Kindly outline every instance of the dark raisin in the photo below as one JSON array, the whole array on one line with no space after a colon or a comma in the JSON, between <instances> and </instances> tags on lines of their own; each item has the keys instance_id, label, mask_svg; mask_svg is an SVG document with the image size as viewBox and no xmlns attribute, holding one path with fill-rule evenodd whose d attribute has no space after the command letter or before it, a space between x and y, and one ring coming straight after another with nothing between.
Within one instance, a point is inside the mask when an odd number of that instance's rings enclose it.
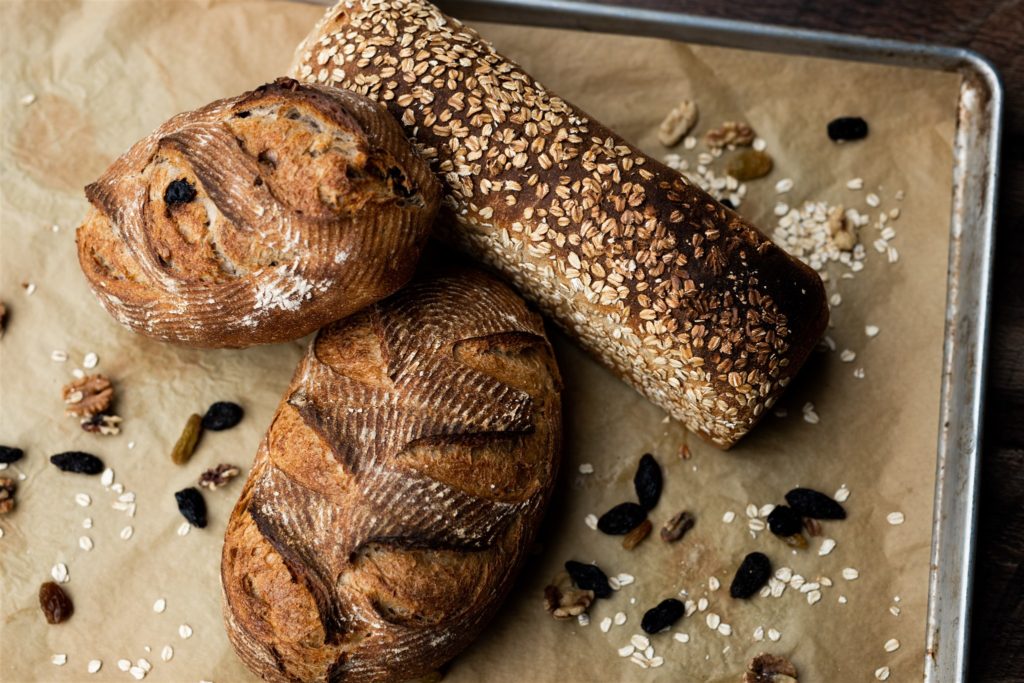
<instances>
[{"instance_id":1,"label":"dark raisin","mask_svg":"<svg viewBox=\"0 0 1024 683\"><path fill-rule=\"evenodd\" d=\"M231 402L215 402L208 409L202 419L202 425L204 429L214 431L226 430L235 426L241 421L244 415L244 411L242 407L235 403Z\"/></svg>"},{"instance_id":2,"label":"dark raisin","mask_svg":"<svg viewBox=\"0 0 1024 683\"><path fill-rule=\"evenodd\" d=\"M642 618L641 627L647 634L655 634L668 628L683 617L685 610L682 602L672 597L663 601L656 606L646 611Z\"/></svg>"},{"instance_id":3,"label":"dark raisin","mask_svg":"<svg viewBox=\"0 0 1024 683\"><path fill-rule=\"evenodd\" d=\"M240 111L235 114L236 119L237 118L243 118L241 119L247 118L252 115L250 111Z\"/></svg>"},{"instance_id":4,"label":"dark raisin","mask_svg":"<svg viewBox=\"0 0 1024 683\"><path fill-rule=\"evenodd\" d=\"M634 485L639 503L647 510L652 510L657 504L662 491L663 479L661 468L652 455L648 453L641 457L637 470L634 476Z\"/></svg>"},{"instance_id":5,"label":"dark raisin","mask_svg":"<svg viewBox=\"0 0 1024 683\"><path fill-rule=\"evenodd\" d=\"M0 463L9 464L19 461L23 457L24 453L22 449L14 447L0 446Z\"/></svg>"},{"instance_id":6,"label":"dark raisin","mask_svg":"<svg viewBox=\"0 0 1024 683\"><path fill-rule=\"evenodd\" d=\"M612 590L606 574L597 566L570 560L565 563L565 569L576 586L581 589L593 591L597 598L606 598L611 594Z\"/></svg>"},{"instance_id":7,"label":"dark raisin","mask_svg":"<svg viewBox=\"0 0 1024 683\"><path fill-rule=\"evenodd\" d=\"M59 624L70 618L74 611L73 603L68 595L57 583L51 581L41 584L39 591L39 603L48 624Z\"/></svg>"},{"instance_id":8,"label":"dark raisin","mask_svg":"<svg viewBox=\"0 0 1024 683\"><path fill-rule=\"evenodd\" d=\"M734 211L735 206L731 200L727 198L724 198L719 201L722 205Z\"/></svg>"},{"instance_id":9,"label":"dark raisin","mask_svg":"<svg viewBox=\"0 0 1024 683\"><path fill-rule=\"evenodd\" d=\"M730 586L730 595L734 598L746 599L758 592L768 581L771 575L771 563L767 556L759 552L753 552L746 556L740 566Z\"/></svg>"},{"instance_id":10,"label":"dark raisin","mask_svg":"<svg viewBox=\"0 0 1024 683\"><path fill-rule=\"evenodd\" d=\"M415 194L415 190L410 186L404 174L400 168L396 167L390 167L387 172L387 176L391 183L393 188L403 197L407 199L411 197Z\"/></svg>"},{"instance_id":11,"label":"dark raisin","mask_svg":"<svg viewBox=\"0 0 1024 683\"><path fill-rule=\"evenodd\" d=\"M167 187L164 194L164 199L165 203L171 205L188 203L193 201L197 195L197 193L193 185L184 179L178 179L171 182Z\"/></svg>"},{"instance_id":12,"label":"dark raisin","mask_svg":"<svg viewBox=\"0 0 1024 683\"><path fill-rule=\"evenodd\" d=\"M598 529L604 533L611 535L622 535L626 534L639 525L647 518L647 510L637 503L625 502L614 507L602 515L598 521Z\"/></svg>"},{"instance_id":13,"label":"dark raisin","mask_svg":"<svg viewBox=\"0 0 1024 683\"><path fill-rule=\"evenodd\" d=\"M104 469L104 464L99 458L91 454L83 452L72 451L56 454L50 457L50 462L63 471L91 475L95 475L101 473Z\"/></svg>"},{"instance_id":14,"label":"dark raisin","mask_svg":"<svg viewBox=\"0 0 1024 683\"><path fill-rule=\"evenodd\" d=\"M829 496L814 490L805 488L797 488L788 492L785 497L787 502L801 516L813 519L831 519L840 520L846 518L846 512L840 504Z\"/></svg>"},{"instance_id":15,"label":"dark raisin","mask_svg":"<svg viewBox=\"0 0 1024 683\"><path fill-rule=\"evenodd\" d=\"M783 505L779 505L774 508L767 518L768 525L771 532L776 535L782 537L787 537L792 536L801 532L803 527L802 517L791 508Z\"/></svg>"},{"instance_id":16,"label":"dark raisin","mask_svg":"<svg viewBox=\"0 0 1024 683\"><path fill-rule=\"evenodd\" d=\"M857 117L841 117L833 120L828 123L827 128L828 135L831 140L838 142L857 140L865 138L868 134L868 124L863 118Z\"/></svg>"},{"instance_id":17,"label":"dark raisin","mask_svg":"<svg viewBox=\"0 0 1024 683\"><path fill-rule=\"evenodd\" d=\"M174 493L179 511L190 524L199 528L204 528L207 524L207 511L205 501L200 491L194 487L189 487Z\"/></svg>"}]
</instances>

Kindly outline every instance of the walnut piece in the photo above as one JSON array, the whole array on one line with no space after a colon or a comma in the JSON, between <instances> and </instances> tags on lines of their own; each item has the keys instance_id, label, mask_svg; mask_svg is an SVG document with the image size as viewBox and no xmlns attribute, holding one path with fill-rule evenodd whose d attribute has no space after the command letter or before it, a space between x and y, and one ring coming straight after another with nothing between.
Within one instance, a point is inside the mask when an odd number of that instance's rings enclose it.
<instances>
[{"instance_id":1,"label":"walnut piece","mask_svg":"<svg viewBox=\"0 0 1024 683\"><path fill-rule=\"evenodd\" d=\"M119 425L122 421L122 418L116 415L102 413L98 413L89 417L81 418L80 425L84 431L104 435L116 435L120 433L120 429Z\"/></svg>"},{"instance_id":2,"label":"walnut piece","mask_svg":"<svg viewBox=\"0 0 1024 683\"><path fill-rule=\"evenodd\" d=\"M65 385L62 390L62 395L65 402L70 407L66 408L66 414L81 417L89 417L106 411L111 405L113 401L113 388L109 380L101 374L87 376Z\"/></svg>"},{"instance_id":3,"label":"walnut piece","mask_svg":"<svg viewBox=\"0 0 1024 683\"><path fill-rule=\"evenodd\" d=\"M720 148L728 146L747 146L752 144L755 137L753 129L745 123L732 121L726 121L719 128L708 131L705 135L705 144L711 148Z\"/></svg>"},{"instance_id":4,"label":"walnut piece","mask_svg":"<svg viewBox=\"0 0 1024 683\"><path fill-rule=\"evenodd\" d=\"M202 473L198 482L199 486L213 490L220 488L228 484L233 478L239 474L239 469L233 465L225 464L221 464Z\"/></svg>"},{"instance_id":5,"label":"walnut piece","mask_svg":"<svg viewBox=\"0 0 1024 683\"><path fill-rule=\"evenodd\" d=\"M797 683L797 672L795 668L789 661L782 657L765 653L761 653L752 659L748 666L748 671L743 675L742 683Z\"/></svg>"},{"instance_id":6,"label":"walnut piece","mask_svg":"<svg viewBox=\"0 0 1024 683\"><path fill-rule=\"evenodd\" d=\"M666 147L671 147L677 144L684 136L688 134L695 124L698 118L698 111L696 103L690 100L683 100L669 112L659 127L658 132L659 141Z\"/></svg>"},{"instance_id":7,"label":"walnut piece","mask_svg":"<svg viewBox=\"0 0 1024 683\"><path fill-rule=\"evenodd\" d=\"M0 514L7 514L14 508L15 504L14 497L17 486L15 480L5 477L0 477Z\"/></svg>"},{"instance_id":8,"label":"walnut piece","mask_svg":"<svg viewBox=\"0 0 1024 683\"><path fill-rule=\"evenodd\" d=\"M857 243L857 237L852 226L847 223L845 216L845 210L842 204L831 208L828 213L827 218L827 226L832 240L836 247L842 251L849 251L853 250Z\"/></svg>"},{"instance_id":9,"label":"walnut piece","mask_svg":"<svg viewBox=\"0 0 1024 683\"><path fill-rule=\"evenodd\" d=\"M561 572L554 580L551 585L547 586L544 591L545 605L546 610L556 619L562 620L572 618L586 612L596 596L592 590L582 590L574 587L567 573Z\"/></svg>"}]
</instances>

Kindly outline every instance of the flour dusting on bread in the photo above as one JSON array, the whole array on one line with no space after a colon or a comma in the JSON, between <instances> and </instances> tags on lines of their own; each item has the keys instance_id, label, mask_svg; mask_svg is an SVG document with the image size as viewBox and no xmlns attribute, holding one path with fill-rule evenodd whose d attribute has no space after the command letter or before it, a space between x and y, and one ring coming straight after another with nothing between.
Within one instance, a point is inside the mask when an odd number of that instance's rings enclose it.
<instances>
[{"instance_id":1,"label":"flour dusting on bread","mask_svg":"<svg viewBox=\"0 0 1024 683\"><path fill-rule=\"evenodd\" d=\"M412 274L439 205L439 185L388 114L357 95L283 80L175 117L123 155L86 193L94 208L78 231L79 259L88 280L105 307L123 324L151 337L199 346L244 346L295 339L378 300L399 288Z\"/></svg>"},{"instance_id":2,"label":"flour dusting on bread","mask_svg":"<svg viewBox=\"0 0 1024 683\"><path fill-rule=\"evenodd\" d=\"M384 302L321 331L308 350L260 448L254 469L228 525L222 567L228 633L241 657L267 680L406 680L430 671L457 654L482 628L509 589L534 534L554 482L560 432L559 378L541 321L508 288L480 273L464 271L420 278ZM287 612L275 610L276 603L307 605Z\"/></svg>"}]
</instances>

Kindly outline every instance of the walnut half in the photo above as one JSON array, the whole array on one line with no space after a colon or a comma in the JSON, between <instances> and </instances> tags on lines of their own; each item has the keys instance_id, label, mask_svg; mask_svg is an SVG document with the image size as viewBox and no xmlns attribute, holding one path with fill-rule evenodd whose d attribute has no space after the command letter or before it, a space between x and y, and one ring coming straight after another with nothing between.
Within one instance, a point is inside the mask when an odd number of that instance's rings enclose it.
<instances>
[{"instance_id":1,"label":"walnut half","mask_svg":"<svg viewBox=\"0 0 1024 683\"><path fill-rule=\"evenodd\" d=\"M63 387L62 396L67 405L66 414L81 417L87 417L106 412L113 402L113 389L109 380L101 374L94 374L74 381Z\"/></svg>"},{"instance_id":2,"label":"walnut half","mask_svg":"<svg viewBox=\"0 0 1024 683\"><path fill-rule=\"evenodd\" d=\"M742 679L742 683L797 683L797 672L794 666L785 658L771 654L761 653L752 659Z\"/></svg>"},{"instance_id":3,"label":"walnut half","mask_svg":"<svg viewBox=\"0 0 1024 683\"><path fill-rule=\"evenodd\" d=\"M552 584L546 587L544 592L545 608L556 619L562 620L572 618L586 612L596 596L592 590L582 590L574 587L567 573L561 572L555 579Z\"/></svg>"}]
</instances>

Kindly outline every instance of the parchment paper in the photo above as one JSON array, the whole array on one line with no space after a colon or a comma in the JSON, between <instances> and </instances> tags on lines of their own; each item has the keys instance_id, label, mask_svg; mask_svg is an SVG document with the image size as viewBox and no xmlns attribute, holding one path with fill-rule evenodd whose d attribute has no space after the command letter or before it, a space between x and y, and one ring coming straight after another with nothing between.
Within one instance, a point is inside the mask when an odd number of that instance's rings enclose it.
<instances>
[{"instance_id":1,"label":"parchment paper","mask_svg":"<svg viewBox=\"0 0 1024 683\"><path fill-rule=\"evenodd\" d=\"M549 85L651 152L663 154L654 134L661 118L682 97L697 99L701 112L698 134L726 119L747 120L767 142L777 168L766 180L754 182L740 211L762 226L774 226L775 180L791 176L797 184L786 200L821 199L860 207L868 188L882 196L882 208L901 207L896 265L870 250L866 268L851 281L832 276L828 290L842 293L829 335L858 358L845 364L836 353L818 354L784 401L789 417L772 417L728 455L702 444L556 334L565 387L566 435L562 477L535 556L491 629L448 670L450 681L737 680L750 656L763 650L787 655L799 667L801 681L865 681L886 664L894 681L918 680L922 673L947 259L953 124L958 78L929 72L695 47L654 40L488 26L482 31ZM153 667L147 678L160 681L252 681L227 644L220 618L218 569L222 532L242 480L207 495L211 524L181 537L173 493L219 462L248 466L305 342L239 351L193 351L152 342L125 331L98 306L76 264L73 230L87 208L80 189L128 146L174 113L246 90L285 72L294 47L320 15L320 8L283 2L8 2L0 3L3 131L0 296L9 310L7 334L0 341L0 443L25 448L26 458L0 475L21 475L15 513L0 518L2 680L130 680L116 660L147 658ZM832 553L793 552L767 532L750 537L745 506L779 502L798 483L830 493L847 484L849 520L823 524L825 535L839 542ZM637 458L652 451L666 470L665 494L653 515L655 534L632 552L583 524L586 516L633 497L631 481ZM542 609L541 589L567 559L597 562L611 574L630 573L637 580L592 608L590 626L553 621ZM86 434L64 413L59 390L91 350L114 383L124 432L115 438ZM686 645L663 633L651 639L665 666L644 671L615 653L636 632L644 610L684 589L733 628L730 637L712 631L699 611L674 628L691 636ZM834 583L814 606L794 587L778 599L730 600L727 586L742 556L755 549L811 580L827 575ZM216 400L237 400L248 412L236 430L206 434L189 466L175 467L167 456L187 417ZM110 506L119 497L96 478L60 473L46 461L50 454L75 449L97 453L138 504L135 518ZM57 562L67 563L76 613L64 626L45 625L35 594ZM873 127L866 141L837 147L823 136L827 120L846 113L864 116ZM684 507L697 515L697 525L682 542L668 547L655 537L661 522ZM628 621L604 634L598 624L621 610ZM778 642L752 640L757 626L780 631ZM821 423L800 419L806 401L813 402ZM865 192L845 190L847 178L864 177ZM891 527L885 516L902 511L907 522ZM90 659L103 660L99 674L85 673ZM860 570L855 582L840 577L846 566ZM88 508L75 504L79 491L92 497ZM50 360L54 349L70 354L65 363ZM79 549L79 536L92 538L92 551ZM881 328L875 339L864 336L867 323ZM49 662L57 652L68 656L62 668ZM893 654L882 647L892 637L901 643ZM166 644L175 650L171 662L160 661ZM181 623L194 629L191 639L179 637ZM151 609L157 598L166 598L166 612ZM592 463L594 474L579 474L581 463ZM707 586L712 575L723 584L717 592ZM677 456L687 443L692 459Z\"/></svg>"}]
</instances>

